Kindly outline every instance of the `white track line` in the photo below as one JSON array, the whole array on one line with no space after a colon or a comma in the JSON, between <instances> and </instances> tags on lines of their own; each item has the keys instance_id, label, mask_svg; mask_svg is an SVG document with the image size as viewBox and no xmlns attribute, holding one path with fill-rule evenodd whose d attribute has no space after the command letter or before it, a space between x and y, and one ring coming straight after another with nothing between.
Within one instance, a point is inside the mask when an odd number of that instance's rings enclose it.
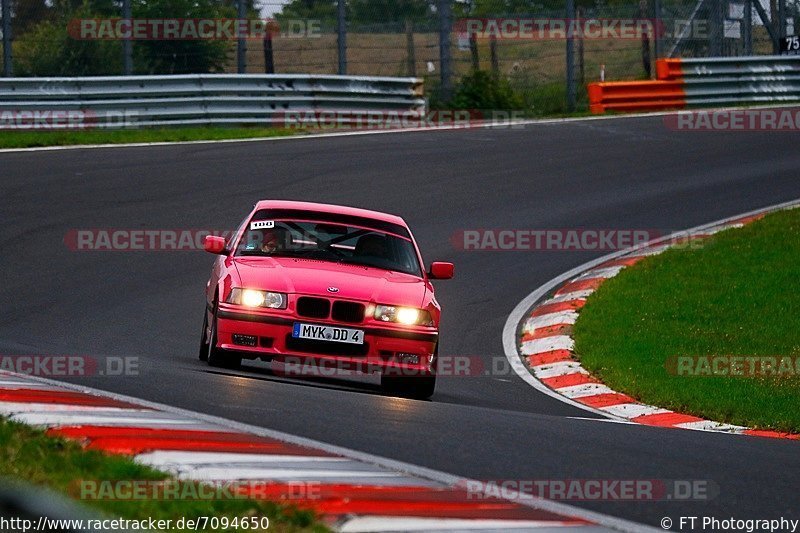
<instances>
[{"instance_id":1,"label":"white track line","mask_svg":"<svg viewBox=\"0 0 800 533\"><path fill-rule=\"evenodd\" d=\"M588 533L596 528L582 526L570 527L574 524L548 521L488 519L432 518L423 518L396 516L369 516L352 518L339 525L338 530L344 533L405 532L423 532L428 533L450 531L467 531L478 530L487 532L494 531L527 531L543 533L547 531L557 531L565 533L571 529L583 533Z\"/></svg>"}]
</instances>

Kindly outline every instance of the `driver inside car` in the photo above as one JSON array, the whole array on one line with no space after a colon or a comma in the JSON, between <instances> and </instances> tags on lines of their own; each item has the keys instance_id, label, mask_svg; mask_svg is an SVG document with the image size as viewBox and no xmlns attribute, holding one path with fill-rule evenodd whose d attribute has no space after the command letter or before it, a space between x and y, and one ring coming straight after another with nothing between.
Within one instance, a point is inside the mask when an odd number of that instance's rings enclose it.
<instances>
[{"instance_id":1,"label":"driver inside car","mask_svg":"<svg viewBox=\"0 0 800 533\"><path fill-rule=\"evenodd\" d=\"M286 248L286 232L281 228L275 228L264 231L260 246L260 250L265 253L270 254L280 251Z\"/></svg>"},{"instance_id":2,"label":"driver inside car","mask_svg":"<svg viewBox=\"0 0 800 533\"><path fill-rule=\"evenodd\" d=\"M382 236L375 234L368 234L359 238L355 247L354 253L354 257L370 257L384 259L388 259L388 249L386 241Z\"/></svg>"}]
</instances>

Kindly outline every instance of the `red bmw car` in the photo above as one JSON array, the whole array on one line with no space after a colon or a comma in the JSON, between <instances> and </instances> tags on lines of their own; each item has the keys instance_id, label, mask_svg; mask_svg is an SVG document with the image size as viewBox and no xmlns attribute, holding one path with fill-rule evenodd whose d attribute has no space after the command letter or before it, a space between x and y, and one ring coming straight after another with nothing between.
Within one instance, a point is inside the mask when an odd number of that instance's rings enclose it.
<instances>
[{"instance_id":1,"label":"red bmw car","mask_svg":"<svg viewBox=\"0 0 800 533\"><path fill-rule=\"evenodd\" d=\"M205 250L217 255L206 290L206 307L199 357L213 366L238 367L243 358L287 363L300 361L320 367L381 374L382 387L391 393L416 398L430 398L435 388L440 311L431 280L452 278L453 263L435 262L426 270L416 243L406 223L398 216L351 207L292 201L260 201L230 238L206 236Z\"/></svg>"}]
</instances>

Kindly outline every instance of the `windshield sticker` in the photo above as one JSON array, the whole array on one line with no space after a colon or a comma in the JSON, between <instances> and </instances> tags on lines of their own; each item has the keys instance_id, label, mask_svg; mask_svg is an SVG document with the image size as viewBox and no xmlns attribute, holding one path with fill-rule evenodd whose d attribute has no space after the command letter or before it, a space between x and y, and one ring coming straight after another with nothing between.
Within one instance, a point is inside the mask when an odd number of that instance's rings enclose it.
<instances>
[{"instance_id":1,"label":"windshield sticker","mask_svg":"<svg viewBox=\"0 0 800 533\"><path fill-rule=\"evenodd\" d=\"M274 221L270 220L264 220L260 221L255 221L251 222L250 227L251 230L266 229L270 229L274 228Z\"/></svg>"}]
</instances>

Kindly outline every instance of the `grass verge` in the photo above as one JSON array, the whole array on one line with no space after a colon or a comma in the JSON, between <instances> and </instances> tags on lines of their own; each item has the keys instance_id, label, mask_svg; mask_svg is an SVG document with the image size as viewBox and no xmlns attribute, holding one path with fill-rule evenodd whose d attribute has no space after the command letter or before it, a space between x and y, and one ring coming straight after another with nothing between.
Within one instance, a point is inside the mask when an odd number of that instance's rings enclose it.
<instances>
[{"instance_id":1,"label":"grass verge","mask_svg":"<svg viewBox=\"0 0 800 533\"><path fill-rule=\"evenodd\" d=\"M718 421L800 433L800 337L797 319L800 314L800 300L792 289L800 278L800 209L777 212L744 227L725 231L707 239L700 247L675 248L637 263L601 285L581 311L575 329L576 351L585 367L615 390L629 394L643 402ZM708 375L699 365L679 372L673 362L680 356L763 356L792 361L793 371L784 370L779 376L757 371L755 377ZM740 371L748 374L750 363L744 360ZM724 364L717 372L724 372Z\"/></svg>"},{"instance_id":2,"label":"grass verge","mask_svg":"<svg viewBox=\"0 0 800 533\"><path fill-rule=\"evenodd\" d=\"M176 521L181 518L193 519L201 517L269 517L271 530L290 532L303 531L323 532L328 530L314 520L312 512L295 510L273 502L242 499L200 500L152 499L119 500L105 499L80 499L80 481L164 480L170 477L166 474L135 463L129 458L83 449L75 442L47 436L41 430L0 418L0 476L18 479L36 486L45 487L71 496L86 506L106 515L134 520L160 519ZM198 494L187 486L186 490L179 490L178 494Z\"/></svg>"},{"instance_id":3,"label":"grass verge","mask_svg":"<svg viewBox=\"0 0 800 533\"><path fill-rule=\"evenodd\" d=\"M140 129L104 130L99 129L87 130L52 131L0 131L0 148L17 148L95 144L109 144L140 143L238 139L269 137L280 137L294 135L301 131L297 129L273 128L233 128L191 127L179 128Z\"/></svg>"}]
</instances>

